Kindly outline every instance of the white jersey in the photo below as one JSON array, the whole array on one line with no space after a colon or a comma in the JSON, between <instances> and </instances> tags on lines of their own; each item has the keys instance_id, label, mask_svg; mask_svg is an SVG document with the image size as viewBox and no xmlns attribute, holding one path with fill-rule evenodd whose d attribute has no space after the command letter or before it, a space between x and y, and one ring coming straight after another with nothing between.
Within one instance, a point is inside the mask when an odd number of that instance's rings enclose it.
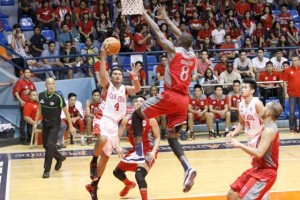
<instances>
[{"instance_id":1,"label":"white jersey","mask_svg":"<svg viewBox=\"0 0 300 200\"><path fill-rule=\"evenodd\" d=\"M102 116L110 118L112 120L117 123L123 118L125 117L126 113L127 106L126 101L126 90L125 85L121 85L121 86L118 91L113 85L110 81L109 86L105 95L103 95L101 104L100 108L100 112L102 112Z\"/></svg>"},{"instance_id":2,"label":"white jersey","mask_svg":"<svg viewBox=\"0 0 300 200\"><path fill-rule=\"evenodd\" d=\"M256 111L256 106L255 108L256 102L260 101L257 97L253 97L248 106L246 106L244 98L239 104L239 113L242 119L244 120L245 124L245 132L247 136L248 142L248 146L255 147L255 145L260 134L263 129L263 125L257 112Z\"/></svg>"}]
</instances>

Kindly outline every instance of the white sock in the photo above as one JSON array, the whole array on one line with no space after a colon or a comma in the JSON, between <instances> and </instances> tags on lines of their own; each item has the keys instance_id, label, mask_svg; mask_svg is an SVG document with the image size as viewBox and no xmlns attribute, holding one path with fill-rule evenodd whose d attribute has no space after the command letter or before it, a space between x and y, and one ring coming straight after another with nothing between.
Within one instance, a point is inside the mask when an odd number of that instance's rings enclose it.
<instances>
[{"instance_id":1,"label":"white sock","mask_svg":"<svg viewBox=\"0 0 300 200\"><path fill-rule=\"evenodd\" d=\"M84 135L81 135L81 140L84 140Z\"/></svg>"},{"instance_id":2,"label":"white sock","mask_svg":"<svg viewBox=\"0 0 300 200\"><path fill-rule=\"evenodd\" d=\"M225 132L229 132L229 128L225 128Z\"/></svg>"}]
</instances>

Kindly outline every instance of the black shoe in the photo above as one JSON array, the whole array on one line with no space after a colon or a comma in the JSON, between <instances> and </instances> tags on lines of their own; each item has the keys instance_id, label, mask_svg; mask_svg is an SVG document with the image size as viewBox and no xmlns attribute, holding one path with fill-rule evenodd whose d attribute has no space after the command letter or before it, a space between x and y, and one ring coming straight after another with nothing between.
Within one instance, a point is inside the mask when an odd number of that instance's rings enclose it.
<instances>
[{"instance_id":1,"label":"black shoe","mask_svg":"<svg viewBox=\"0 0 300 200\"><path fill-rule=\"evenodd\" d=\"M55 166L55 170L58 171L62 166L62 162L66 160L66 156L62 156L62 159L58 160L57 161Z\"/></svg>"},{"instance_id":2,"label":"black shoe","mask_svg":"<svg viewBox=\"0 0 300 200\"><path fill-rule=\"evenodd\" d=\"M227 131L225 132L224 133L224 137L228 136L226 135L230 133Z\"/></svg>"},{"instance_id":3,"label":"black shoe","mask_svg":"<svg viewBox=\"0 0 300 200\"><path fill-rule=\"evenodd\" d=\"M86 187L86 189L90 194L92 200L98 200L97 193L98 187L95 187L90 184L87 184Z\"/></svg>"},{"instance_id":4,"label":"black shoe","mask_svg":"<svg viewBox=\"0 0 300 200\"><path fill-rule=\"evenodd\" d=\"M166 138L166 137L165 133L161 133L161 140L165 140Z\"/></svg>"},{"instance_id":5,"label":"black shoe","mask_svg":"<svg viewBox=\"0 0 300 200\"><path fill-rule=\"evenodd\" d=\"M209 131L209 139L212 140L214 139L214 133L211 131Z\"/></svg>"},{"instance_id":6,"label":"black shoe","mask_svg":"<svg viewBox=\"0 0 300 200\"><path fill-rule=\"evenodd\" d=\"M213 132L213 137L215 138L219 138L219 134L215 132Z\"/></svg>"},{"instance_id":7,"label":"black shoe","mask_svg":"<svg viewBox=\"0 0 300 200\"><path fill-rule=\"evenodd\" d=\"M50 177L50 173L48 171L44 171L43 176L41 177L45 178L49 178Z\"/></svg>"},{"instance_id":8,"label":"black shoe","mask_svg":"<svg viewBox=\"0 0 300 200\"><path fill-rule=\"evenodd\" d=\"M91 163L90 166L90 176L91 180L95 181L96 180L98 179L97 167L97 163L93 164L95 163Z\"/></svg>"}]
</instances>

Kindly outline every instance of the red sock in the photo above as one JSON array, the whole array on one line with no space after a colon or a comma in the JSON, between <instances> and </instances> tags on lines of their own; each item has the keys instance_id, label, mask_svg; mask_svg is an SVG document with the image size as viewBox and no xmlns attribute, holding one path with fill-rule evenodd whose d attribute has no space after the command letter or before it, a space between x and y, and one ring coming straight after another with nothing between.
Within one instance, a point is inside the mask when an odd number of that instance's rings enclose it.
<instances>
[{"instance_id":1,"label":"red sock","mask_svg":"<svg viewBox=\"0 0 300 200\"><path fill-rule=\"evenodd\" d=\"M141 198L143 200L148 200L147 189L142 189L140 190Z\"/></svg>"},{"instance_id":2,"label":"red sock","mask_svg":"<svg viewBox=\"0 0 300 200\"><path fill-rule=\"evenodd\" d=\"M126 186L131 185L131 182L127 177L123 182Z\"/></svg>"}]
</instances>

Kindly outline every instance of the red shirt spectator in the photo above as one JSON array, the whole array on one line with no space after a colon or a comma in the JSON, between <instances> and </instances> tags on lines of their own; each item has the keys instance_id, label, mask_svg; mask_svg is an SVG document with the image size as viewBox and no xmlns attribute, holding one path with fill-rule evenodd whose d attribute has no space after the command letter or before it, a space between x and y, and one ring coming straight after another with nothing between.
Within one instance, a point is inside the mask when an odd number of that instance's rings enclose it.
<instances>
[{"instance_id":1,"label":"red shirt spectator","mask_svg":"<svg viewBox=\"0 0 300 200\"><path fill-rule=\"evenodd\" d=\"M239 1L239 2L235 4L235 8L236 12L237 13L239 17L243 17L246 11L251 11L250 4L246 2L243 0Z\"/></svg>"},{"instance_id":2,"label":"red shirt spectator","mask_svg":"<svg viewBox=\"0 0 300 200\"><path fill-rule=\"evenodd\" d=\"M264 71L262 72L261 72L259 76L258 81L262 82L267 81L277 81L282 80L280 73L276 72L277 71L273 71L270 73L266 72L268 71ZM276 87L277 85L278 84L271 83L267 85L271 87Z\"/></svg>"},{"instance_id":3,"label":"red shirt spectator","mask_svg":"<svg viewBox=\"0 0 300 200\"><path fill-rule=\"evenodd\" d=\"M205 95L202 95L206 98L198 99L192 98L190 99L190 103L189 103L191 106L193 110L197 110L198 112L198 110L203 111L206 105L207 107L208 105L208 100Z\"/></svg>"},{"instance_id":4,"label":"red shirt spectator","mask_svg":"<svg viewBox=\"0 0 300 200\"><path fill-rule=\"evenodd\" d=\"M29 100L29 91L31 90L35 90L36 92L36 88L34 84L31 80L27 80L23 78L21 79L19 79L16 83L13 89L13 94L15 94L17 92L22 100L26 102L29 102L30 98ZM28 92L26 91L29 90Z\"/></svg>"},{"instance_id":5,"label":"red shirt spectator","mask_svg":"<svg viewBox=\"0 0 300 200\"><path fill-rule=\"evenodd\" d=\"M208 97L208 104L211 105L214 110L218 110L221 111L225 109L225 105L228 105L228 97L227 99L226 95L222 95L220 99L217 98L215 94L212 94L212 95ZM219 114L215 114L215 117L216 119L220 119L220 115Z\"/></svg>"},{"instance_id":6,"label":"red shirt spectator","mask_svg":"<svg viewBox=\"0 0 300 200\"><path fill-rule=\"evenodd\" d=\"M255 23L254 20L249 19L245 20L247 19L243 19L242 22L244 25L245 23L246 28L250 29L251 25L251 23Z\"/></svg>"},{"instance_id":7,"label":"red shirt spectator","mask_svg":"<svg viewBox=\"0 0 300 200\"><path fill-rule=\"evenodd\" d=\"M217 63L214 68L214 72L217 72L218 76L223 72L227 70L227 63ZM216 73L215 74L216 76Z\"/></svg>"},{"instance_id":8,"label":"red shirt spectator","mask_svg":"<svg viewBox=\"0 0 300 200\"><path fill-rule=\"evenodd\" d=\"M198 40L201 39L203 40L207 37L211 38L211 34L212 30L211 29L205 30L206 29L201 29L200 31L199 29L198 36Z\"/></svg>"},{"instance_id":9,"label":"red shirt spectator","mask_svg":"<svg viewBox=\"0 0 300 200\"><path fill-rule=\"evenodd\" d=\"M280 23L282 31L283 29L284 31L287 27L289 21L292 20L291 15L288 13L280 13L277 17L277 21Z\"/></svg>"},{"instance_id":10,"label":"red shirt spectator","mask_svg":"<svg viewBox=\"0 0 300 200\"><path fill-rule=\"evenodd\" d=\"M269 30L272 29L274 17L272 14L267 14L269 15L265 15L261 17L261 21L263 24L264 28L269 29Z\"/></svg>"},{"instance_id":11,"label":"red shirt spectator","mask_svg":"<svg viewBox=\"0 0 300 200\"><path fill-rule=\"evenodd\" d=\"M79 7L78 7L74 9L74 13L78 15L79 19L83 19L83 16L85 12L88 12L89 16L91 16L91 10L88 8L87 7L83 9Z\"/></svg>"},{"instance_id":12,"label":"red shirt spectator","mask_svg":"<svg viewBox=\"0 0 300 200\"><path fill-rule=\"evenodd\" d=\"M73 30L74 24L72 21L62 21L61 26L61 27L65 24L67 24L69 29L69 30Z\"/></svg>"},{"instance_id":13,"label":"red shirt spectator","mask_svg":"<svg viewBox=\"0 0 300 200\"><path fill-rule=\"evenodd\" d=\"M220 47L220 49L235 49L235 45L232 43L223 43ZM223 55L231 55L232 54L232 50L227 50L229 51L221 51L220 53L221 57Z\"/></svg>"},{"instance_id":14,"label":"red shirt spectator","mask_svg":"<svg viewBox=\"0 0 300 200\"><path fill-rule=\"evenodd\" d=\"M24 107L23 114L25 116L29 117L33 120L35 120L37 111L39 104L39 102L37 101L34 102L30 101L26 103ZM42 120L42 116L40 116L39 120Z\"/></svg>"},{"instance_id":15,"label":"red shirt spectator","mask_svg":"<svg viewBox=\"0 0 300 200\"><path fill-rule=\"evenodd\" d=\"M90 20L87 22L81 21L78 23L78 27L81 27L83 32L86 34L90 33L92 29L92 28L94 25L94 23Z\"/></svg>"},{"instance_id":16,"label":"red shirt spectator","mask_svg":"<svg viewBox=\"0 0 300 200\"><path fill-rule=\"evenodd\" d=\"M100 74L100 69L101 63L102 62L98 61L94 64L94 72L99 72ZM106 63L106 71L109 71L110 67L109 63L107 61Z\"/></svg>"},{"instance_id":17,"label":"red shirt spectator","mask_svg":"<svg viewBox=\"0 0 300 200\"><path fill-rule=\"evenodd\" d=\"M139 81L141 86L145 85L143 83L144 80L146 80L146 72L142 69L141 69L138 76ZM133 78L133 77L130 73L130 79L132 82Z\"/></svg>"},{"instance_id":18,"label":"red shirt spectator","mask_svg":"<svg viewBox=\"0 0 300 200\"><path fill-rule=\"evenodd\" d=\"M263 13L264 8L266 5L266 3L262 2L260 3L256 2L253 6L253 10L254 16L258 16L263 15L264 11Z\"/></svg>"},{"instance_id":19,"label":"red shirt spectator","mask_svg":"<svg viewBox=\"0 0 300 200\"><path fill-rule=\"evenodd\" d=\"M165 72L165 67L164 67L160 64L159 64L156 69L156 73L159 73L161 75L159 76L164 76Z\"/></svg>"},{"instance_id":20,"label":"red shirt spectator","mask_svg":"<svg viewBox=\"0 0 300 200\"><path fill-rule=\"evenodd\" d=\"M190 3L191 0L188 1L190 2L186 3L185 6L185 13L186 11L185 16L186 16L190 18L192 17L194 11L196 11L196 6L192 3Z\"/></svg>"},{"instance_id":21,"label":"red shirt spectator","mask_svg":"<svg viewBox=\"0 0 300 200\"><path fill-rule=\"evenodd\" d=\"M63 18L66 13L68 13L72 14L71 8L68 6L65 8L58 7L55 11L55 14L58 21L60 21L64 20Z\"/></svg>"},{"instance_id":22,"label":"red shirt spectator","mask_svg":"<svg viewBox=\"0 0 300 200\"><path fill-rule=\"evenodd\" d=\"M147 50L147 44L145 41L143 44L139 44L140 41L144 39L142 35L137 33L134 35L134 48L135 52L146 52Z\"/></svg>"},{"instance_id":23,"label":"red shirt spectator","mask_svg":"<svg viewBox=\"0 0 300 200\"><path fill-rule=\"evenodd\" d=\"M239 28L238 28L235 30L230 29L229 33L232 39L233 41L233 39L237 39L238 37L243 35L242 32L243 31Z\"/></svg>"},{"instance_id":24,"label":"red shirt spectator","mask_svg":"<svg viewBox=\"0 0 300 200\"><path fill-rule=\"evenodd\" d=\"M283 76L283 80L287 82L288 83L287 90L287 94L294 97L300 97L300 78L300 66L298 66L298 68L293 67L295 66L291 66L284 71Z\"/></svg>"},{"instance_id":25,"label":"red shirt spectator","mask_svg":"<svg viewBox=\"0 0 300 200\"><path fill-rule=\"evenodd\" d=\"M50 7L40 7L42 8L38 8L37 13L37 15L39 15L41 20L46 21L50 21L52 19L54 12L54 10Z\"/></svg>"}]
</instances>

